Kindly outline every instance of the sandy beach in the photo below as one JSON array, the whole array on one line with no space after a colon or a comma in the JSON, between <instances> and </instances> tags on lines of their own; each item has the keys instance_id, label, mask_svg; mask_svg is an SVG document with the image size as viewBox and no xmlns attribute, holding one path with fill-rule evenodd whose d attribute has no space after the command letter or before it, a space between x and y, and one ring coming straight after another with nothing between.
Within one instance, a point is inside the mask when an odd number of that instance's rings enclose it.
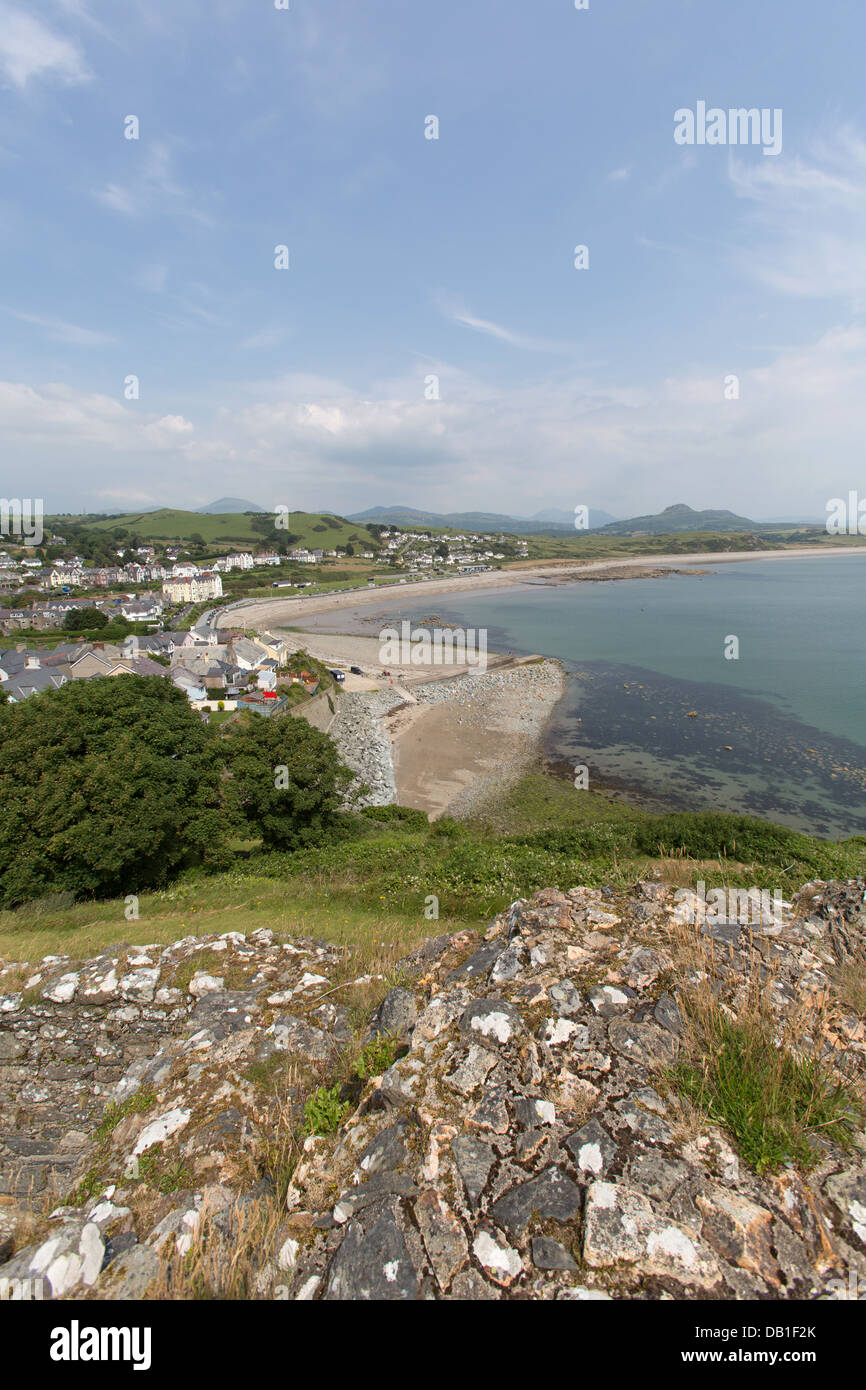
<instances>
[{"instance_id":1,"label":"sandy beach","mask_svg":"<svg viewBox=\"0 0 866 1390\"><path fill-rule=\"evenodd\" d=\"M555 706L565 689L566 676L556 661L537 661L437 685L419 687L416 704L387 716L384 721L391 743L398 803L426 811L431 819L445 812L456 816L469 814L506 789L536 762L541 740Z\"/></svg>"},{"instance_id":2,"label":"sandy beach","mask_svg":"<svg viewBox=\"0 0 866 1390\"><path fill-rule=\"evenodd\" d=\"M266 629L285 625L303 627L306 616L374 605L393 610L401 598L438 595L458 592L477 593L496 588L530 584L556 584L598 579L610 580L645 577L672 571L687 572L695 568L742 562L866 554L866 546L805 546L766 552L747 551L631 557L624 559L586 562L552 561L477 574L441 578L368 589L357 589L307 598L289 599L281 598L243 600L224 609L217 615L216 627L244 626Z\"/></svg>"},{"instance_id":3,"label":"sandy beach","mask_svg":"<svg viewBox=\"0 0 866 1390\"><path fill-rule=\"evenodd\" d=\"M384 672L379 629L392 624L402 602L452 593L476 594L505 587L528 587L707 572L707 568L735 562L866 554L866 547L800 547L783 551L706 553L583 563L560 562L298 599L247 600L218 612L217 626L242 626L287 635L292 645L327 664L348 669L343 691L365 702L360 716L338 721L337 745L360 778L375 782L377 805L389 800L425 811L431 817L468 814L507 788L538 760L543 737L567 680L558 662L533 658L514 659L510 653L486 653L486 674L471 665L419 663L413 659L389 660ZM429 615L414 621L428 629L436 623L435 603ZM358 665L365 675L348 674L349 665Z\"/></svg>"}]
</instances>

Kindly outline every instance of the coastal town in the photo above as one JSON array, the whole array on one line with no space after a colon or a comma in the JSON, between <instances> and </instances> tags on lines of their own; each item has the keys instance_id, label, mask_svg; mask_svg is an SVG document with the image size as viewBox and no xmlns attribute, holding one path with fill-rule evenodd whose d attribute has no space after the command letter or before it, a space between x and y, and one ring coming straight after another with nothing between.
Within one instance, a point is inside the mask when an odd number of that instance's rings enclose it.
<instances>
[{"instance_id":1,"label":"coastal town","mask_svg":"<svg viewBox=\"0 0 866 1390\"><path fill-rule=\"evenodd\" d=\"M528 557L528 542L522 538L455 532L437 535L382 526L374 539L368 535L357 544L331 547L284 545L283 549L234 547L220 554L197 537L185 543L137 544L117 547L112 563L94 564L75 551L62 535L50 534L39 547L0 527L0 594L5 602L0 612L0 633L5 634L27 627L50 628L71 609L91 604L134 621L160 618L164 610L178 604L196 604L223 596L225 577L251 576L274 588L303 589L332 582L338 566L347 564L358 571L358 580L381 581L383 568L413 578L434 574L480 572L500 563ZM127 535L121 527L115 534Z\"/></svg>"}]
</instances>

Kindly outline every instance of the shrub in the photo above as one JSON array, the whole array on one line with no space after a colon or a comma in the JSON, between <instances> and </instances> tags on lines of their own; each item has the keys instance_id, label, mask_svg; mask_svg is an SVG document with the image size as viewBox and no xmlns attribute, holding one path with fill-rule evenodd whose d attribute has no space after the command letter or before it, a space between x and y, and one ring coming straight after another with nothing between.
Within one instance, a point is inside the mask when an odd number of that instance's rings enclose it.
<instances>
[{"instance_id":1,"label":"shrub","mask_svg":"<svg viewBox=\"0 0 866 1390\"><path fill-rule=\"evenodd\" d=\"M815 858L813 845L809 838L785 827L747 817L710 812L695 813L677 813L651 818L635 827L633 840L636 851L647 855L678 854L698 859L723 858L787 865L795 861L808 866Z\"/></svg>"},{"instance_id":2,"label":"shrub","mask_svg":"<svg viewBox=\"0 0 866 1390\"><path fill-rule=\"evenodd\" d=\"M157 885L195 857L218 861L224 836L220 816L220 767L213 755L215 736L191 709L185 696L165 680L133 675L76 681L0 710L0 905L11 906L58 892L118 896Z\"/></svg>"},{"instance_id":3,"label":"shrub","mask_svg":"<svg viewBox=\"0 0 866 1390\"><path fill-rule=\"evenodd\" d=\"M326 1135L335 1131L350 1108L350 1102L340 1100L340 1085L336 1084L330 1088L320 1086L306 1102L304 1112L304 1133L308 1135Z\"/></svg>"}]
</instances>

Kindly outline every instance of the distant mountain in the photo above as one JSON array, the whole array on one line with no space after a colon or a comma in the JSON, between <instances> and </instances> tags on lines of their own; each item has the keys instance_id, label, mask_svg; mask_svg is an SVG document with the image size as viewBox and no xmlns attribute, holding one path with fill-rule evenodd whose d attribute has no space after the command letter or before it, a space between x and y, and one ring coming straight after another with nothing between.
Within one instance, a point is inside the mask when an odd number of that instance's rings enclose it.
<instances>
[{"instance_id":1,"label":"distant mountain","mask_svg":"<svg viewBox=\"0 0 866 1390\"><path fill-rule=\"evenodd\" d=\"M728 532L756 531L764 529L761 524L728 510L695 510L684 504L675 504L656 514L636 517L607 524L601 528L600 534L620 535L651 534L666 534L701 531Z\"/></svg>"},{"instance_id":2,"label":"distant mountain","mask_svg":"<svg viewBox=\"0 0 866 1390\"><path fill-rule=\"evenodd\" d=\"M569 529L574 529L574 513L563 509L549 508L535 513L529 520L536 522L547 522L565 526ZM589 529L596 529L618 520L612 514L599 509L589 508Z\"/></svg>"},{"instance_id":3,"label":"distant mountain","mask_svg":"<svg viewBox=\"0 0 866 1390\"><path fill-rule=\"evenodd\" d=\"M532 518L518 518L506 514L479 512L465 512L444 514L426 511L406 506L378 506L350 516L349 520L371 524L379 524L420 529L427 527L451 529L483 533L536 534L556 535L575 534L574 513L568 511L541 513ZM609 513L590 509L590 528L601 526L611 518Z\"/></svg>"},{"instance_id":4,"label":"distant mountain","mask_svg":"<svg viewBox=\"0 0 866 1390\"><path fill-rule=\"evenodd\" d=\"M200 514L241 514L249 512L264 513L265 509L254 503L237 498L229 497L223 497L207 505L194 510Z\"/></svg>"}]
</instances>

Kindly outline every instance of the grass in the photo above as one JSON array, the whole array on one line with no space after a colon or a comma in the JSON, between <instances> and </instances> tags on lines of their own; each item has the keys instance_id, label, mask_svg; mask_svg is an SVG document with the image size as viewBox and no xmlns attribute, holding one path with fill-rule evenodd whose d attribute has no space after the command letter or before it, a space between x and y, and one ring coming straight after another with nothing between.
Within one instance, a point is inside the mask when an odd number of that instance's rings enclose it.
<instances>
[{"instance_id":1,"label":"grass","mask_svg":"<svg viewBox=\"0 0 866 1390\"><path fill-rule=\"evenodd\" d=\"M267 543L269 536L253 524L253 517L248 514L219 513L207 514L165 508L152 512L126 514L110 518L76 517L76 523L97 534L123 529L146 541L186 541L195 534L201 536L206 543L232 542ZM289 514L287 530L301 539L293 544L311 548L336 549L353 540L357 549L379 550L379 543L363 523L354 523L332 515L293 511Z\"/></svg>"},{"instance_id":2,"label":"grass","mask_svg":"<svg viewBox=\"0 0 866 1390\"><path fill-rule=\"evenodd\" d=\"M285 1284L263 1285L261 1281L262 1253L274 1251L286 1234L284 1227L286 1213L274 1198L262 1198L234 1208L228 1239L215 1218L218 1214L205 1206L191 1240L191 1247L183 1257L175 1255L173 1242L166 1243L156 1284L147 1296L148 1300L163 1301L229 1300L234 1301L286 1296ZM278 1279L288 1279L275 1270Z\"/></svg>"},{"instance_id":3,"label":"grass","mask_svg":"<svg viewBox=\"0 0 866 1390\"><path fill-rule=\"evenodd\" d=\"M279 936L308 935L359 948L358 960L396 958L431 933L480 928L513 900L543 888L611 884L620 890L655 874L680 886L735 887L790 891L812 878L850 878L866 873L866 838L830 843L752 818L709 813L658 816L587 791L576 794L570 783L532 773L487 812L463 823L444 818L430 825L422 812L388 806L346 818L330 842L295 853L264 852L253 843L238 849L234 868L214 875L191 869L162 891L140 894L138 921L124 919L124 900L72 903L58 898L0 913L0 958L31 962L53 953L84 959L113 944L167 943L186 936L270 927ZM432 893L440 900L438 923L424 918L425 899Z\"/></svg>"},{"instance_id":4,"label":"grass","mask_svg":"<svg viewBox=\"0 0 866 1390\"><path fill-rule=\"evenodd\" d=\"M124 899L81 903L44 912L34 919L26 909L0 913L0 959L35 962L49 954L68 955L76 960L87 959L110 946L170 943L190 934L198 936L240 930L248 935L258 928L271 928L279 938L310 936L356 947L359 973L386 951L397 958L430 934L431 924L424 920L421 905L416 913L391 911L385 904L360 906L346 893L339 898L330 892L326 876L287 884L284 878L271 877L262 871L238 872L179 882L167 891L140 895L138 921L124 919ZM443 917L440 930L457 930L465 923ZM194 968L201 968L201 955L195 957Z\"/></svg>"},{"instance_id":5,"label":"grass","mask_svg":"<svg viewBox=\"0 0 866 1390\"><path fill-rule=\"evenodd\" d=\"M856 960L845 965L839 970L834 983L841 1002L860 1018L866 1017L866 963Z\"/></svg>"},{"instance_id":6,"label":"grass","mask_svg":"<svg viewBox=\"0 0 866 1390\"><path fill-rule=\"evenodd\" d=\"M138 1178L163 1195L192 1187L194 1183L194 1177L180 1157L172 1163L167 1163L161 1152L154 1151L162 1146L156 1146L152 1150L138 1157Z\"/></svg>"},{"instance_id":7,"label":"grass","mask_svg":"<svg viewBox=\"0 0 866 1390\"><path fill-rule=\"evenodd\" d=\"M152 1108L156 1102L156 1095L153 1090L145 1089L136 1092L124 1101L118 1104L112 1101L108 1102L101 1121L95 1132L96 1139L101 1142L107 1139L123 1118L132 1113L143 1113Z\"/></svg>"},{"instance_id":8,"label":"grass","mask_svg":"<svg viewBox=\"0 0 866 1390\"><path fill-rule=\"evenodd\" d=\"M728 1131L745 1162L760 1174L793 1162L808 1170L822 1157L821 1139L848 1149L862 1109L845 1084L835 1081L816 1058L797 1058L790 1050L775 1045L767 1021L752 1019L732 1020L716 1012L709 1027L703 1028L702 1057L681 1062L670 1071L670 1079L677 1090L705 1115Z\"/></svg>"}]
</instances>

